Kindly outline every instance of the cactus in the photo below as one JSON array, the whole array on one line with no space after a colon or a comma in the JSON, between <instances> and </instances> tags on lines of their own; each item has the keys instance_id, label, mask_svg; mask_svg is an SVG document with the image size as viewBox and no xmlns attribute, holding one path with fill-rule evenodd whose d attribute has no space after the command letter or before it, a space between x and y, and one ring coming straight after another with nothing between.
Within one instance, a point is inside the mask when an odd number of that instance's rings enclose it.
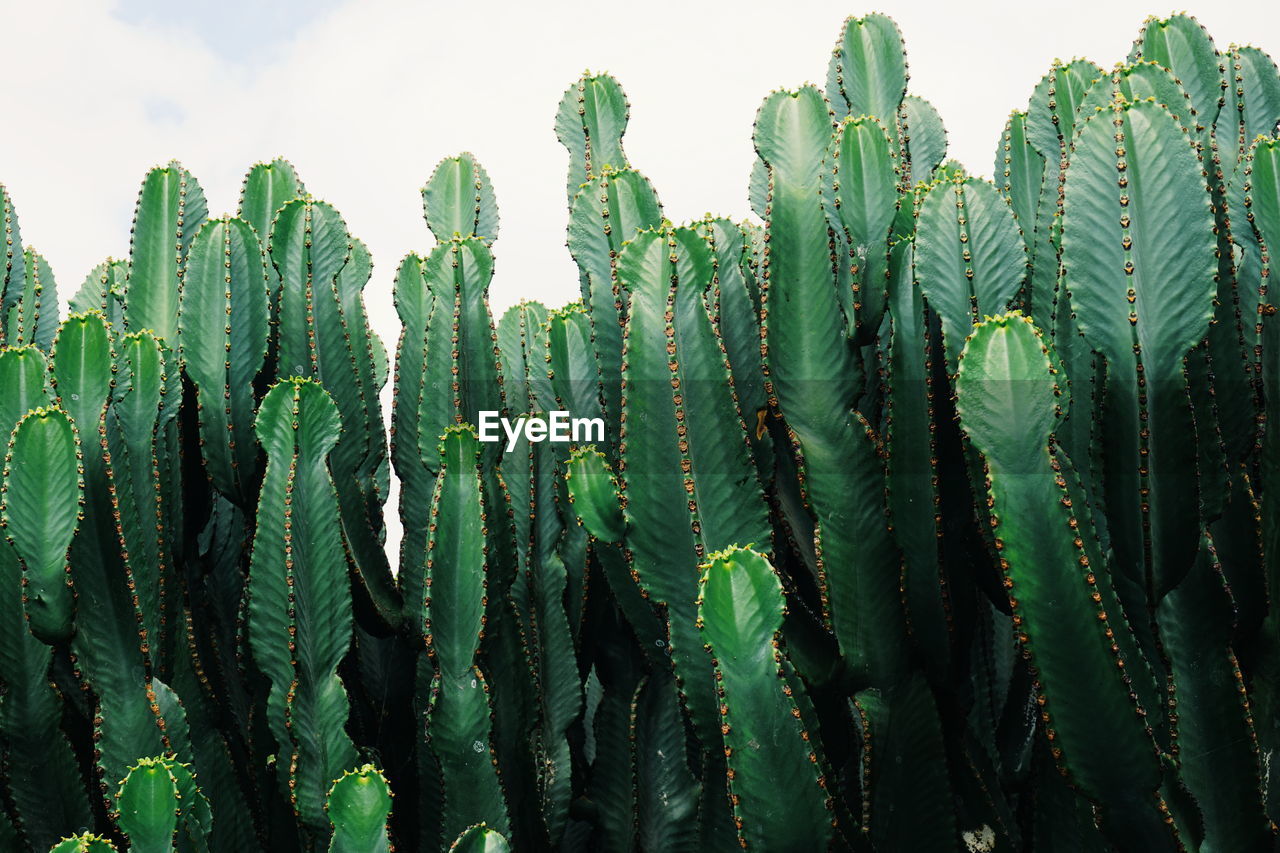
<instances>
[{"instance_id":1,"label":"cactus","mask_svg":"<svg viewBox=\"0 0 1280 853\"><path fill-rule=\"evenodd\" d=\"M251 431L255 402L252 383L263 367L267 352L269 305L265 258L257 237L247 220L226 218L208 221L194 237L188 256L186 280L182 295L183 318L180 324L181 355L186 373L197 388L202 453L209 475L218 491L242 507L251 507L258 470L257 448ZM217 324L217 317L226 318L220 328Z\"/></svg>"},{"instance_id":2,"label":"cactus","mask_svg":"<svg viewBox=\"0 0 1280 853\"><path fill-rule=\"evenodd\" d=\"M387 832L387 823L392 805L392 795L386 779L376 767L366 764L353 771L348 771L335 780L329 791L325 808L333 825L333 833L328 850L332 853L389 853L390 847Z\"/></svg>"},{"instance_id":3,"label":"cactus","mask_svg":"<svg viewBox=\"0 0 1280 853\"><path fill-rule=\"evenodd\" d=\"M330 828L323 806L330 781L355 762L355 748L345 728L349 711L346 691L336 670L352 641L351 594L348 588L337 493L325 462L339 438L340 422L336 404L314 380L296 378L276 384L263 399L254 430L267 455L248 581L249 641L256 661L271 684L267 719L288 776L289 798L304 827L321 834Z\"/></svg>"},{"instance_id":4,"label":"cactus","mask_svg":"<svg viewBox=\"0 0 1280 853\"><path fill-rule=\"evenodd\" d=\"M0 495L0 527L22 566L22 603L30 629L36 637L52 645L68 640L73 632L74 595L69 574L68 553L79 519L83 488L79 444L74 427L66 413L56 409L36 408L19 421L9 440Z\"/></svg>"},{"instance_id":5,"label":"cactus","mask_svg":"<svg viewBox=\"0 0 1280 853\"><path fill-rule=\"evenodd\" d=\"M175 161L164 167L154 167L147 175L140 190L133 224L129 271L124 293L126 329L135 330L149 329L170 346L176 345L179 314L179 306L186 252L200 225L207 216L207 208L202 188L191 173Z\"/></svg>"},{"instance_id":6,"label":"cactus","mask_svg":"<svg viewBox=\"0 0 1280 853\"><path fill-rule=\"evenodd\" d=\"M118 822L129 841L129 849L138 853L169 853L174 850L174 838L177 831L178 803L179 793L177 781L162 761L144 758L135 765L121 782L117 795Z\"/></svg>"},{"instance_id":7,"label":"cactus","mask_svg":"<svg viewBox=\"0 0 1280 853\"><path fill-rule=\"evenodd\" d=\"M432 526L422 567L413 567L405 584L407 607L413 607L413 629L427 649L419 664L430 672L429 704L421 711L429 739L424 746L442 778L444 791L440 820L444 839L452 837L481 818L504 832L509 825L508 808L497 770L491 739L489 687L476 659L484 629L487 587L486 505L480 468L481 452L475 432L468 425L446 428L440 442L438 474L432 501Z\"/></svg>"},{"instance_id":8,"label":"cactus","mask_svg":"<svg viewBox=\"0 0 1280 853\"><path fill-rule=\"evenodd\" d=\"M1115 101L1109 110L1093 115L1081 131L1065 178L1062 259L1067 286L1083 337L1108 360L1105 472L1107 518L1121 571L1146 591L1153 605L1188 573L1198 547L1199 520L1193 414L1187 402L1184 357L1206 334L1213 310L1215 257L1214 224L1196 153L1187 133L1164 107L1152 101ZM1203 206L1180 203L1178 199L1207 198ZM1170 225L1171 210L1179 220Z\"/></svg>"},{"instance_id":9,"label":"cactus","mask_svg":"<svg viewBox=\"0 0 1280 853\"><path fill-rule=\"evenodd\" d=\"M505 838L498 832L483 824L478 824L463 831L451 845L449 849L450 853L508 853L510 847Z\"/></svg>"},{"instance_id":10,"label":"cactus","mask_svg":"<svg viewBox=\"0 0 1280 853\"><path fill-rule=\"evenodd\" d=\"M60 323L52 268L22 237L9 192L0 186L4 247L0 308L0 850L348 851L593 850L1265 851L1275 846L1280 808L1280 571L1280 364L1271 257L1280 238L1280 68L1258 47L1217 45L1190 16L1147 20L1129 56L1106 72L1086 58L1055 62L999 133L993 183L949 155L943 117L910 89L899 26L875 13L846 19L828 59L825 84L772 92L756 114L746 222L708 214L677 227L622 146L630 107L616 78L588 71L562 97L553 125L568 152L566 245L579 271L579 292L567 306L519 301L496 322L489 302L499 224L494 182L471 153L443 158L422 185L422 212L434 245L401 261L392 294L402 327L392 360L365 302L375 260L334 207L309 194L288 160L258 162L245 173L234 215L209 217L201 186L177 161L146 173L126 260L108 258L87 274ZM539 442L536 425L561 413L605 425L602 433ZM396 490L402 538L393 574L383 503ZM488 442L492 412L518 433ZM389 437L380 397L392 383Z\"/></svg>"},{"instance_id":11,"label":"cactus","mask_svg":"<svg viewBox=\"0 0 1280 853\"><path fill-rule=\"evenodd\" d=\"M787 676L788 670L778 643L784 600L780 582L764 555L746 548L733 548L710 555L700 582L698 626L713 659L729 775L728 783L740 844L747 849L821 849L832 837L825 784Z\"/></svg>"},{"instance_id":12,"label":"cactus","mask_svg":"<svg viewBox=\"0 0 1280 853\"><path fill-rule=\"evenodd\" d=\"M1034 684L1055 761L1076 785L1104 808L1106 830L1117 844L1153 849L1177 849L1181 843L1165 800L1157 793L1161 783L1160 753L1145 716L1156 711L1154 678L1131 637L1083 502L1073 466L1052 440L1053 430L1063 411L1056 367L1036 328L1023 316L1014 312L979 323L965 346L957 377L958 410L963 428L985 461L985 476L996 539L1018 639L1029 654L1038 675ZM1052 549L1051 571L1036 570L1047 549Z\"/></svg>"},{"instance_id":13,"label":"cactus","mask_svg":"<svg viewBox=\"0 0 1280 853\"><path fill-rule=\"evenodd\" d=\"M116 847L107 839L91 833L84 833L77 836L65 838L50 848L49 853L115 853Z\"/></svg>"}]
</instances>

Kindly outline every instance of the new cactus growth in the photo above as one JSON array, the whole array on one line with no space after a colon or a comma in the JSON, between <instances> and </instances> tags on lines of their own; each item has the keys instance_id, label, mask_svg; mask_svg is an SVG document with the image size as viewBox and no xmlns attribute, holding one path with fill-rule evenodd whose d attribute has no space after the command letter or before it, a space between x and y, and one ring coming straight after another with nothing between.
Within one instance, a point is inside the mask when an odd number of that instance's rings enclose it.
<instances>
[{"instance_id":1,"label":"new cactus growth","mask_svg":"<svg viewBox=\"0 0 1280 853\"><path fill-rule=\"evenodd\" d=\"M21 235L14 199L0 187L0 852L352 853L961 851L1263 853L1275 847L1280 806L1280 322L1273 271L1280 234L1280 70L1260 48L1216 44L1189 15L1145 21L1131 53L1108 71L1087 58L1055 62L998 129L993 182L951 158L940 113L910 89L903 36L891 18L875 13L846 20L827 60L826 85L774 90L757 111L747 221L709 215L677 226L622 147L631 108L617 79L588 71L560 99L553 130L568 152L566 247L580 275L569 305L519 301L496 321L489 302L500 229L494 182L472 153L443 158L422 185L422 213L434 243L399 263L392 295L402 328L391 355L364 303L375 260L335 207L310 194L288 160L256 163L244 176L235 215L210 215L199 181L176 161L146 173L127 252L90 270L60 320L53 268ZM559 416L604 425L589 436L539 441ZM395 476L402 535L393 572L384 509ZM488 442L495 417L517 432ZM379 398L391 384L390 433Z\"/></svg>"}]
</instances>

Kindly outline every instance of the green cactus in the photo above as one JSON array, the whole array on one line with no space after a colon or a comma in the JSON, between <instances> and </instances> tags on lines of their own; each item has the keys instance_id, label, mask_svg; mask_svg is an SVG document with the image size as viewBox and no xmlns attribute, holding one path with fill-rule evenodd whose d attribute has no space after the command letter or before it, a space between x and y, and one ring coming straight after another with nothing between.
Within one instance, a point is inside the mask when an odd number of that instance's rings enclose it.
<instances>
[{"instance_id":1,"label":"green cactus","mask_svg":"<svg viewBox=\"0 0 1280 853\"><path fill-rule=\"evenodd\" d=\"M449 849L450 853L508 853L510 846L501 833L483 824L478 824L463 831L451 845Z\"/></svg>"},{"instance_id":2,"label":"green cactus","mask_svg":"<svg viewBox=\"0 0 1280 853\"><path fill-rule=\"evenodd\" d=\"M66 544L77 523L80 475L74 434L61 411L41 408L50 402L44 357L35 347L0 349L0 423L25 423L21 443L5 454L17 477L6 474L0 484L0 517L8 544L0 547L0 566L5 594L0 600L0 680L8 687L0 702L0 732L8 793L18 823L11 843L20 850L19 832L31 849L43 849L66 832L89 823L89 807L70 742L58 726L60 701L48 678L54 650L31 632L24 607L24 561L55 572L44 580L65 583ZM71 457L58 459L68 436L71 440ZM28 555L23 558L13 544L21 540ZM66 591L70 608L70 588L54 589L56 599ZM47 501L48 514L37 512L42 498ZM62 479L62 494L48 489ZM56 479L43 481L41 469ZM60 539L65 547L57 553Z\"/></svg>"},{"instance_id":3,"label":"green cactus","mask_svg":"<svg viewBox=\"0 0 1280 853\"><path fill-rule=\"evenodd\" d=\"M904 625L899 604L899 555L890 537L885 511L883 462L875 434L866 418L851 408L860 390L862 368L855 351L844 343L848 321L840 307L832 279L823 207L819 194L822 159L832 132L825 105L817 89L806 87L794 92L778 92L767 98L756 117L756 146L769 168L770 192L762 304L762 345L770 402L786 421L794 454L800 465L801 500L813 526L814 568L821 594L824 621L832 626L847 664L864 684L892 680L902 671ZM757 541L739 537L738 544Z\"/></svg>"},{"instance_id":4,"label":"green cactus","mask_svg":"<svg viewBox=\"0 0 1280 853\"><path fill-rule=\"evenodd\" d=\"M48 853L115 853L116 847L107 839L91 833L84 833L77 836L65 838L51 847Z\"/></svg>"},{"instance_id":5,"label":"green cactus","mask_svg":"<svg viewBox=\"0 0 1280 853\"><path fill-rule=\"evenodd\" d=\"M177 782L162 760L143 758L133 767L122 781L116 795L118 816L117 821L129 841L129 849L138 853L169 853L174 850L174 841L177 829L179 791Z\"/></svg>"},{"instance_id":6,"label":"green cactus","mask_svg":"<svg viewBox=\"0 0 1280 853\"><path fill-rule=\"evenodd\" d=\"M339 438L340 422L336 404L315 380L295 378L276 384L263 399L254 430L267 455L248 579L248 639L256 661L270 682L268 721L288 777L289 798L302 824L312 832L323 834L330 828L323 808L330 781L355 762L356 750L345 728L349 711L347 694L337 669L352 640L351 594L346 581L346 564L337 493L325 462Z\"/></svg>"},{"instance_id":7,"label":"green cactus","mask_svg":"<svg viewBox=\"0 0 1280 853\"><path fill-rule=\"evenodd\" d=\"M0 497L0 529L22 565L22 604L32 634L51 645L68 640L73 632L74 596L69 572L68 553L79 519L84 485L76 430L65 412L57 409L36 408L23 417L13 430L7 448Z\"/></svg>"},{"instance_id":8,"label":"green cactus","mask_svg":"<svg viewBox=\"0 0 1280 853\"><path fill-rule=\"evenodd\" d=\"M376 767L369 763L347 772L334 781L329 791L325 807L333 826L333 833L328 849L330 853L388 853L391 849L387 832L387 824L392 806L392 795L386 779Z\"/></svg>"},{"instance_id":9,"label":"green cactus","mask_svg":"<svg viewBox=\"0 0 1280 853\"><path fill-rule=\"evenodd\" d=\"M784 604L781 584L764 555L746 548L732 548L710 555L699 587L698 626L713 661L729 776L728 782L740 844L747 849L821 849L829 843L833 834L825 781L797 706L778 639Z\"/></svg>"},{"instance_id":10,"label":"green cactus","mask_svg":"<svg viewBox=\"0 0 1280 853\"><path fill-rule=\"evenodd\" d=\"M150 329L170 347L176 346L179 314L179 304L187 249L208 213L202 188L191 173L175 161L164 167L156 167L149 171L140 190L133 223L129 271L124 296L126 328L132 331Z\"/></svg>"},{"instance_id":11,"label":"green cactus","mask_svg":"<svg viewBox=\"0 0 1280 853\"><path fill-rule=\"evenodd\" d=\"M413 630L427 649L418 666L430 683L429 703L422 711L428 738L424 746L444 783L440 822L443 839L449 839L480 819L506 833L509 826L508 808L492 747L490 689L476 660L484 630L488 591L485 490L480 468L482 453L474 429L465 425L446 428L440 441L439 460L431 514L432 524L422 567L412 567L405 583L406 607L411 609Z\"/></svg>"},{"instance_id":12,"label":"green cactus","mask_svg":"<svg viewBox=\"0 0 1280 853\"><path fill-rule=\"evenodd\" d=\"M242 507L252 506L259 465L252 429L255 405L252 383L266 361L270 314L265 257L251 225L245 220L226 217L209 221L198 231L190 247L181 304L183 316L180 325L181 358L187 375L196 386L202 451L209 476L217 490ZM216 322L219 317L225 318L221 326Z\"/></svg>"},{"instance_id":13,"label":"green cactus","mask_svg":"<svg viewBox=\"0 0 1280 853\"><path fill-rule=\"evenodd\" d=\"M1064 407L1053 358L1029 319L1015 312L979 323L965 347L957 376L957 404L962 427L985 461L986 489L1017 635L1035 667L1037 700L1056 763L1082 791L1103 806L1105 829L1116 843L1138 849L1179 849L1180 842L1167 804L1160 794L1162 761L1147 716L1159 707L1153 677L1130 634L1125 613L1116 596L1071 464L1051 436Z\"/></svg>"},{"instance_id":14,"label":"green cactus","mask_svg":"<svg viewBox=\"0 0 1280 853\"><path fill-rule=\"evenodd\" d=\"M557 137L570 153L567 187L568 200L571 207L580 187L592 177L601 174L606 166L621 170L629 165L622 147L622 139L629 117L629 103L618 81L608 74L592 75L588 70L562 97L556 114L555 129Z\"/></svg>"},{"instance_id":15,"label":"green cactus","mask_svg":"<svg viewBox=\"0 0 1280 853\"><path fill-rule=\"evenodd\" d=\"M124 292L128 274L128 262L109 258L91 271L70 301L70 309L72 313L83 313L89 311L99 311L116 330L123 329L124 321Z\"/></svg>"},{"instance_id":16,"label":"green cactus","mask_svg":"<svg viewBox=\"0 0 1280 853\"><path fill-rule=\"evenodd\" d=\"M1187 400L1184 359L1206 334L1213 310L1215 257L1214 225L1199 162L1187 131L1159 103L1115 101L1109 110L1092 116L1081 130L1065 180L1062 249L1064 273L1081 332L1092 347L1107 359L1105 481L1107 518L1121 571L1148 593L1152 606L1189 572L1198 546L1199 516L1193 414ZM1203 207L1177 201L1204 197Z\"/></svg>"},{"instance_id":17,"label":"green cactus","mask_svg":"<svg viewBox=\"0 0 1280 853\"><path fill-rule=\"evenodd\" d=\"M241 851L664 850L1264 851L1274 847L1280 815L1280 511L1280 335L1270 261L1280 238L1280 70L1260 48L1216 44L1189 15L1147 20L1127 60L1106 72L1089 60L1056 61L1002 128L991 183L948 154L940 113L909 89L903 37L892 19L875 13L844 21L822 85L770 93L756 117L745 223L708 214L677 228L622 147L630 106L616 78L588 71L560 99L554 130L568 152L566 245L579 271L579 298L562 307L519 301L496 324L488 302L499 222L493 181L471 153L441 159L421 190L434 247L399 264L392 297L402 325L393 356L373 327L374 258L333 207L309 195L288 160L256 163L243 178L235 216L209 218L202 188L176 160L143 179L127 260L106 259L85 277L60 325L51 265L22 239L9 192L0 186L5 260L0 285L0 528L0 849ZM604 424L603 434L540 442L534 425L560 412ZM393 575L383 503L396 491L402 538ZM494 414L519 432L489 442ZM379 398L391 382L390 437Z\"/></svg>"}]
</instances>

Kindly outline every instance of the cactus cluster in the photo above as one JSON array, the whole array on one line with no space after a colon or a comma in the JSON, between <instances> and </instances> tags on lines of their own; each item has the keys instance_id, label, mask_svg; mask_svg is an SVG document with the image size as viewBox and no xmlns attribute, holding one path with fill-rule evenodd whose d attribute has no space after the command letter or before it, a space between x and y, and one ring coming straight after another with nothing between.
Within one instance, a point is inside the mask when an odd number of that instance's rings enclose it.
<instances>
[{"instance_id":1,"label":"cactus cluster","mask_svg":"<svg viewBox=\"0 0 1280 853\"><path fill-rule=\"evenodd\" d=\"M374 334L362 297L373 262L333 206L311 195L286 160L257 164L246 174L236 215L211 216L198 180L177 161L148 172L138 198L128 258L106 260L87 276L59 324L53 272L22 235L3 186L4 261L0 305L0 851L169 853L467 851L1273 851L1280 801L1280 521L1280 326L1270 268L1280 242L1280 71L1258 48L1217 45L1192 17L1149 18L1124 63L1055 62L999 138L991 182L950 160L938 111L910 91L902 35L887 16L847 19L831 55L826 84L769 93L756 116L749 198L757 219L673 222L622 146L630 106L615 78L588 72L563 95L554 129L569 153L567 246L580 271L581 300L556 309L526 300L495 320L488 301L499 218L491 180L470 153L443 159L421 192L434 247L400 262L393 292L403 331L393 347ZM482 411L520 423L563 411L604 424L593 444L480 440ZM400 553L388 557L385 512L393 472L399 483ZM389 437L378 400L393 385Z\"/></svg>"}]
</instances>

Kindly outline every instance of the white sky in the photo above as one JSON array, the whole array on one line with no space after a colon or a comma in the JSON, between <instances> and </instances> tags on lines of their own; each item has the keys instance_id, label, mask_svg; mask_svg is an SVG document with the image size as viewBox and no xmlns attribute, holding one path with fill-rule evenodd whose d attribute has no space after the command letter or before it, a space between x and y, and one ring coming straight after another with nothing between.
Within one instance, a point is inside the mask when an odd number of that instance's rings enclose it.
<instances>
[{"instance_id":1,"label":"white sky","mask_svg":"<svg viewBox=\"0 0 1280 853\"><path fill-rule=\"evenodd\" d=\"M611 71L623 83L633 108L626 146L632 164L653 179L669 217L677 222L709 213L746 216L752 121L761 99L773 88L824 81L826 62L845 15L881 11L896 18L906 38L912 91L937 105L950 133L950 153L975 173L988 174L1008 111L1025 106L1033 87L1055 57L1087 56L1107 68L1123 58L1147 13L1170 14L1157 0L1075 0L1071 3L881 2L866 7L810 0L695 2L410 2L406 0L227 0L197 3L145 0L0 0L0 71L5 79L0 140L0 177L17 205L24 243L45 253L58 279L63 304L93 266L108 255L127 256L132 212L141 179L150 166L177 157L201 180L214 215L235 209L242 174L253 162L284 154L292 160L312 193L333 203L372 251L376 269L365 295L375 328L392 347L399 332L390 287L398 261L408 250L427 250L433 241L422 219L419 189L439 159L465 149L474 152L492 175L502 220L491 300L496 315L523 296L558 305L577 297L577 275L564 245L566 153L554 138L554 113L561 94L586 68ZM1219 43L1249 42L1280 53L1280 2L1201 2L1191 8Z\"/></svg>"}]
</instances>

